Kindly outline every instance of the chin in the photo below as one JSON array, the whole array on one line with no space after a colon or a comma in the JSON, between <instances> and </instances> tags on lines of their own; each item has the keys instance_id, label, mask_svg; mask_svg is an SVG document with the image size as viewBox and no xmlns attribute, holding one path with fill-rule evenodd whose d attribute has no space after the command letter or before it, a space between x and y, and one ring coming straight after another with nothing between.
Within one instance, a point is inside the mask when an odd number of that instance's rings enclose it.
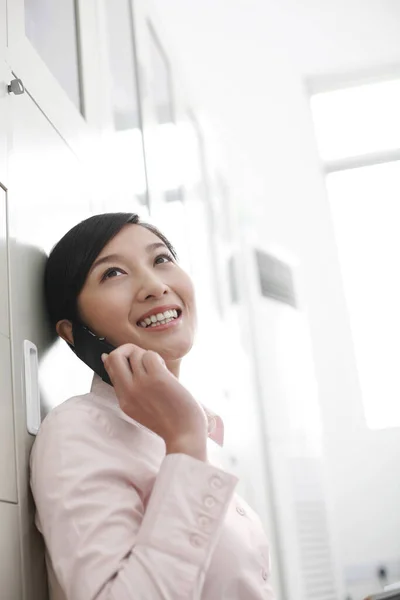
<instances>
[{"instance_id":1,"label":"chin","mask_svg":"<svg viewBox=\"0 0 400 600\"><path fill-rule=\"evenodd\" d=\"M189 353L193 345L193 340L183 341L179 343L175 343L169 347L167 345L162 348L154 348L154 351L158 352L166 362L171 361L175 361L180 360Z\"/></svg>"}]
</instances>

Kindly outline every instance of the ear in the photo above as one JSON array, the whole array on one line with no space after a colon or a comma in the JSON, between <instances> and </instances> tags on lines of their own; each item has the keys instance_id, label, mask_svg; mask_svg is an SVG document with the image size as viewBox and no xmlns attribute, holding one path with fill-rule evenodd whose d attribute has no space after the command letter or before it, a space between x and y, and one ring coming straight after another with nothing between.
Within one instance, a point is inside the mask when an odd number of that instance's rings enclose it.
<instances>
[{"instance_id":1,"label":"ear","mask_svg":"<svg viewBox=\"0 0 400 600\"><path fill-rule=\"evenodd\" d=\"M73 336L72 331L72 323L68 320L63 319L65 320L60 320L56 325L56 330L58 335L68 343L72 345L74 344Z\"/></svg>"}]
</instances>

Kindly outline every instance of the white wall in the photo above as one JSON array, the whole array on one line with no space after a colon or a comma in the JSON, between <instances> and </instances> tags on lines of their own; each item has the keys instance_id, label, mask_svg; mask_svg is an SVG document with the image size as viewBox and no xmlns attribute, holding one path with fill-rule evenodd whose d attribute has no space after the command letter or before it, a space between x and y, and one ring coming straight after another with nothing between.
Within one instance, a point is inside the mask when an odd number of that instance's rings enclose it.
<instances>
[{"instance_id":1,"label":"white wall","mask_svg":"<svg viewBox=\"0 0 400 600\"><path fill-rule=\"evenodd\" d=\"M325 429L330 484L340 556L344 565L364 564L373 566L377 560L400 559L400 486L395 475L400 453L400 434L399 430L371 432L365 428L361 398L327 199L313 133L306 81L349 73L361 74L389 69L400 64L400 4L395 0L301 0L237 0L230 2L223 0L152 0L179 58L185 77L204 116L218 133L226 153L229 182L246 221L254 221L261 238L285 247L299 257L303 271L302 301L308 312Z\"/></svg>"}]
</instances>

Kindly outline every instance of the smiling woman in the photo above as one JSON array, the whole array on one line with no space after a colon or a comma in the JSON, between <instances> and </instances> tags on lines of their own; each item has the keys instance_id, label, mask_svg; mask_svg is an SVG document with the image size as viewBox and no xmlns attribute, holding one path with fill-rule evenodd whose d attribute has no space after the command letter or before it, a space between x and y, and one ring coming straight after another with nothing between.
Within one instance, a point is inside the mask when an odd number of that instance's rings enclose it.
<instances>
[{"instance_id":1,"label":"smiling woman","mask_svg":"<svg viewBox=\"0 0 400 600\"><path fill-rule=\"evenodd\" d=\"M207 436L222 445L223 427L221 420L201 406L178 380L180 364L193 345L196 326L195 294L190 278L179 266L173 246L155 227L141 222L136 214L114 213L94 216L77 225L63 237L50 254L45 271L45 294L50 321L57 332L95 372L91 393L66 400L46 417L38 434L31 457L31 484L37 510L37 524L45 540L52 600L110 600L147 599L228 600L273 598L269 585L269 549L258 517L233 494L238 479L210 464L207 457Z\"/></svg>"}]
</instances>

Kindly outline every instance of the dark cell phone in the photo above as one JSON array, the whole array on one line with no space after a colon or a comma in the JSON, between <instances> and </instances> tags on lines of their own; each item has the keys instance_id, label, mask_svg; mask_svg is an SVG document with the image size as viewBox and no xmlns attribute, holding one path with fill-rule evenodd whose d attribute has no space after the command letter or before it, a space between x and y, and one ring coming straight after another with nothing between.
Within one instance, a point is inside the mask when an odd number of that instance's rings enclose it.
<instances>
[{"instance_id":1,"label":"dark cell phone","mask_svg":"<svg viewBox=\"0 0 400 600\"><path fill-rule=\"evenodd\" d=\"M110 354L109 353L116 349L103 338L97 336L93 333L84 325L77 323L73 323L72 331L74 340L74 351L78 357L108 384L112 385L112 383L101 359L101 355L104 353Z\"/></svg>"}]
</instances>

